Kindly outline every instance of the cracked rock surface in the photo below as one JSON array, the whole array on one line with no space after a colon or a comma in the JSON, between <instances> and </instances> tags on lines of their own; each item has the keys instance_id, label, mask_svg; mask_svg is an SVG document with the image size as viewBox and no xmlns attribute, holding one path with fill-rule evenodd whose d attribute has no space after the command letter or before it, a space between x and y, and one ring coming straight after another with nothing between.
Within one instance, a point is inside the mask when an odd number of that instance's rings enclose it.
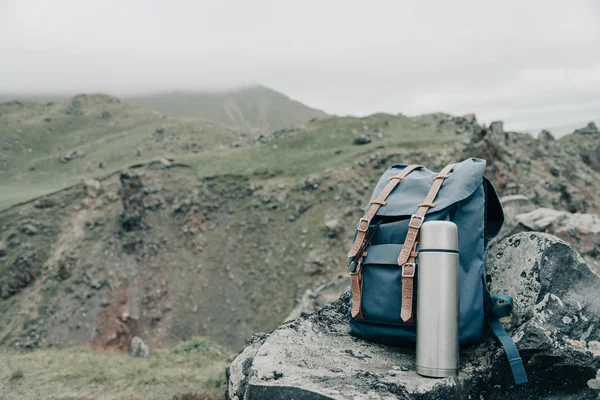
<instances>
[{"instance_id":1,"label":"cracked rock surface","mask_svg":"<svg viewBox=\"0 0 600 400\"><path fill-rule=\"evenodd\" d=\"M414 372L414 347L389 347L356 339L346 333L349 294L342 295L339 300L314 314L285 323L272 333L253 336L246 347L228 368L228 399L433 399L460 398L485 399L596 399L600 392L600 277L587 266L579 254L563 241L549 234L526 232L504 239L490 250L486 264L487 278L492 294L511 294L516 302L513 314L501 320L517 343L529 377L529 384L514 386L508 364L502 349L487 332L484 342L461 349L460 375L456 378L432 379L421 377Z\"/></svg>"}]
</instances>

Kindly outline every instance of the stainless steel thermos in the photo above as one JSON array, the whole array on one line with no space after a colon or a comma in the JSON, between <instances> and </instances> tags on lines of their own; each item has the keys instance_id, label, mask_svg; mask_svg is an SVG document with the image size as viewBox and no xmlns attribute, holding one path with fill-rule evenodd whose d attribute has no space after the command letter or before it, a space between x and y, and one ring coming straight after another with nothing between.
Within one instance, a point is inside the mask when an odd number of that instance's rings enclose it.
<instances>
[{"instance_id":1,"label":"stainless steel thermos","mask_svg":"<svg viewBox=\"0 0 600 400\"><path fill-rule=\"evenodd\" d=\"M428 221L423 224L420 231L420 237L418 275L417 311L416 320L417 327L416 356L416 372L421 375L431 377L446 377L458 375L459 357L459 269L458 236L457 226L453 223L448 221Z\"/></svg>"}]
</instances>

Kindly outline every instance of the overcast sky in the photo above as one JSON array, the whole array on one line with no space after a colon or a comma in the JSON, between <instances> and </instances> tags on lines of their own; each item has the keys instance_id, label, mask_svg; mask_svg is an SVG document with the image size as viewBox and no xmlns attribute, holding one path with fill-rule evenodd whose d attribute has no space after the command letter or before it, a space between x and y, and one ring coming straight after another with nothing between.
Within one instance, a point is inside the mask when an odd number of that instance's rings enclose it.
<instances>
[{"instance_id":1,"label":"overcast sky","mask_svg":"<svg viewBox=\"0 0 600 400\"><path fill-rule=\"evenodd\" d=\"M600 0L482 1L268 0L110 0L94 1L72 0L0 0L0 92L105 92L118 95L165 90L218 88L260 82L307 104L331 113L363 115L380 111L411 115L439 111L457 114L475 112L481 120L503 119L511 129L524 129L573 123L600 117Z\"/></svg>"}]
</instances>

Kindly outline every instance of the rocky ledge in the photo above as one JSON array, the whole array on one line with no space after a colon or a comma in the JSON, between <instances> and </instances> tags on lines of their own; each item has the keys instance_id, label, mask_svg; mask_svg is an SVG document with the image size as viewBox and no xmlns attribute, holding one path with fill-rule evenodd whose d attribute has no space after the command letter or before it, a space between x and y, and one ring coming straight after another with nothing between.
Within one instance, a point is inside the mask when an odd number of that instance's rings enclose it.
<instances>
[{"instance_id":1,"label":"rocky ledge","mask_svg":"<svg viewBox=\"0 0 600 400\"><path fill-rule=\"evenodd\" d=\"M342 295L338 301L311 315L285 323L269 335L255 335L227 370L228 386L227 399L444 399L448 398L495 399L600 399L600 277L589 268L578 253L557 237L543 233L519 233L503 240L490 250L486 267L492 293L513 295L515 302L513 313L502 321L517 343L529 377L529 383L517 386L513 384L510 370L502 349L489 333L482 343L461 350L461 372L457 378L431 379L418 376L414 371L414 348L391 347L370 343L352 337L346 333L348 294Z\"/></svg>"}]
</instances>

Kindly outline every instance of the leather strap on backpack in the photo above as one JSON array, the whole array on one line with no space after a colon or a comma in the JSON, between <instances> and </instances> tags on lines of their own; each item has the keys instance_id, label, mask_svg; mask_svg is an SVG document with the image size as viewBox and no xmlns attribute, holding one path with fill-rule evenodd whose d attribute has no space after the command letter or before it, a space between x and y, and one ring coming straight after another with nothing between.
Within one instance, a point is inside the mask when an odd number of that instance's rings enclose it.
<instances>
[{"instance_id":1,"label":"leather strap on backpack","mask_svg":"<svg viewBox=\"0 0 600 400\"><path fill-rule=\"evenodd\" d=\"M402 180L410 173L416 169L421 168L421 165L408 165L398 174L392 177L389 182L379 194L376 199L371 201L370 205L367 211L359 221L357 228L357 234L353 244L347 256L348 258L355 259L359 253L361 258L352 261L353 267L350 272L351 278L352 304L351 316L354 318L363 318L361 307L363 282L361 264L364 253L363 253L367 239L367 233L371 221L376 214L380 207L386 204L386 199L398 184Z\"/></svg>"},{"instance_id":2,"label":"leather strap on backpack","mask_svg":"<svg viewBox=\"0 0 600 400\"><path fill-rule=\"evenodd\" d=\"M379 194L377 198L371 201L370 206L365 214L359 221L357 228L357 235L351 248L347 256L349 258L355 258L359 253L359 251L363 244L366 238L369 225L371 221L381 206L386 204L386 200L389 195L399 183L402 180L410 173L414 170L424 166L418 165L408 165L398 174L390 179L390 181Z\"/></svg>"},{"instance_id":3,"label":"leather strap on backpack","mask_svg":"<svg viewBox=\"0 0 600 400\"><path fill-rule=\"evenodd\" d=\"M434 201L441 187L444 180L449 177L448 173L458 164L449 164L434 178L434 181L423 203L420 204L416 212L410 217L407 235L398 259L398 264L402 269L402 301L401 318L403 322L408 323L413 322L413 304L414 280L416 269L416 253L417 238L426 213L431 208L435 207Z\"/></svg>"}]
</instances>

